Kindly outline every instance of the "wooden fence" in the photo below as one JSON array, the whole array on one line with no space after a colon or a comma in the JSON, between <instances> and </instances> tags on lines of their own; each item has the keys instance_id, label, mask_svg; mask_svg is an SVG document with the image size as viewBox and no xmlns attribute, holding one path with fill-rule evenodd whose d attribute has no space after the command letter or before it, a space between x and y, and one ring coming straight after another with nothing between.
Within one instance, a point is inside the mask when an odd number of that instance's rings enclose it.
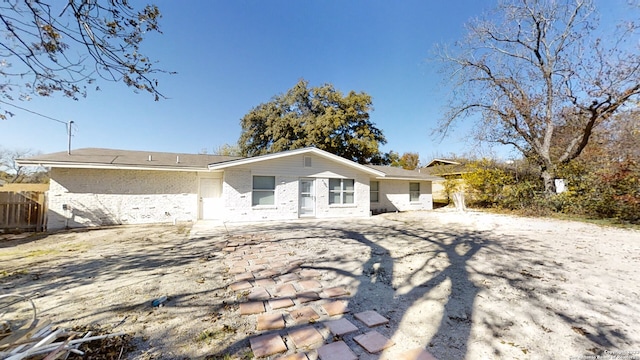
<instances>
[{"instance_id":1,"label":"wooden fence","mask_svg":"<svg viewBox=\"0 0 640 360\"><path fill-rule=\"evenodd\" d=\"M35 231L37 232L44 231L46 227L46 196L44 192L34 191L12 192L0 192L0 232L29 231Z\"/></svg>"}]
</instances>

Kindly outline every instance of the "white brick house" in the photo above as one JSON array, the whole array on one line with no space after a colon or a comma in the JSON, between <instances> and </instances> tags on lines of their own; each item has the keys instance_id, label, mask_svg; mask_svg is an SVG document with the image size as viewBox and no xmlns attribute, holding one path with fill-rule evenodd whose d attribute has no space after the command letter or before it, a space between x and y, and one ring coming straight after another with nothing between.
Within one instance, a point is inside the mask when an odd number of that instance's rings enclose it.
<instances>
[{"instance_id":1,"label":"white brick house","mask_svg":"<svg viewBox=\"0 0 640 360\"><path fill-rule=\"evenodd\" d=\"M305 217L326 218L367 217L373 212L420 210L432 209L431 182L439 178L418 172L388 167L362 165L315 148L307 148L248 158L208 155L180 154L88 148L75 150L70 154L63 152L17 160L20 165L49 167L51 180L48 195L48 230L70 227L188 221L203 219L215 219L223 221L248 221L287 220Z\"/></svg>"}]
</instances>

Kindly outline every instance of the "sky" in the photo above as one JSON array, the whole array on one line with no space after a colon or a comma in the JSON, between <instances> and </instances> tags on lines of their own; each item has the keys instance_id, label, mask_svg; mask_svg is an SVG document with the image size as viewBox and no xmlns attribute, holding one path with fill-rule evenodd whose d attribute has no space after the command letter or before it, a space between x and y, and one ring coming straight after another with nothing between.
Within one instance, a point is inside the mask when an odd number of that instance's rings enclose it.
<instances>
[{"instance_id":1,"label":"sky","mask_svg":"<svg viewBox=\"0 0 640 360\"><path fill-rule=\"evenodd\" d=\"M310 0L306 1L278 0L197 1L151 0L162 12L160 24L163 35L151 34L143 43L141 52L157 62L157 67L177 73L158 75L159 90L168 98L155 102L149 93L136 94L123 83L98 82L101 91L89 91L88 96L76 101L58 95L47 98L37 98L16 105L64 122L73 121L72 148L96 147L118 149L190 153L211 152L225 143L235 144L241 133L240 119L254 107L291 88L302 78L314 86L330 83L345 94L352 90L369 94L374 99L371 119L388 140L382 151L417 152L425 163L435 157L473 153L474 149L468 139L468 125L460 126L444 140L432 133L446 108L449 93L446 81L438 71L440 64L433 59L436 44L450 44L465 35L465 22L496 5L494 0L425 1L421 0L386 1L378 0ZM16 115L0 122L0 146L10 149L28 149L44 153L67 150L66 124L6 106ZM506 158L513 155L506 149L498 149L498 155ZM143 6L147 2L131 1L134 6Z\"/></svg>"}]
</instances>

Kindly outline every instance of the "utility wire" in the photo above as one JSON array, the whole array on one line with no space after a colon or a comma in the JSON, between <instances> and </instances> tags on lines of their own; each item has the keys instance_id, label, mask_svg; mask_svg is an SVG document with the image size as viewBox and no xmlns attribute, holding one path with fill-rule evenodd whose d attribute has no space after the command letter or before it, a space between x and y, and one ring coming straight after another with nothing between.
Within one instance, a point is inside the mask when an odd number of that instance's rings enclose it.
<instances>
[{"instance_id":1,"label":"utility wire","mask_svg":"<svg viewBox=\"0 0 640 360\"><path fill-rule=\"evenodd\" d=\"M57 119L41 114L36 112L19 106L0 100L0 103L6 104L7 105L12 106L19 109L42 117L47 119L51 120L67 125L67 122Z\"/></svg>"}]
</instances>

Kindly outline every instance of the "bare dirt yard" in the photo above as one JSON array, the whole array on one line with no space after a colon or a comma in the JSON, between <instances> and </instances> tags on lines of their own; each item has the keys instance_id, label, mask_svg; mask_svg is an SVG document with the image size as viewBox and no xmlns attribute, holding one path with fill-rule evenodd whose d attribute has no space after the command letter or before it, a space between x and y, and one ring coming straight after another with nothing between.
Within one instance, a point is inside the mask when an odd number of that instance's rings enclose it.
<instances>
[{"instance_id":1,"label":"bare dirt yard","mask_svg":"<svg viewBox=\"0 0 640 360\"><path fill-rule=\"evenodd\" d=\"M304 354L310 360L318 359L318 347L342 340L358 359L401 359L401 354L413 349L422 349L439 359L585 359L608 352L625 359L640 356L640 232L567 221L515 217L471 211L460 213L446 208L430 212L387 214L356 220L311 220L218 226L214 224L131 226L64 232L0 241L0 294L15 293L33 296L40 316L62 327L97 325L107 332L125 332L131 335L135 349L122 358L139 359L217 358L224 359L253 359L252 339L264 333L277 334L287 347L279 353L262 357L272 359L283 355ZM395 344L375 354L368 353L354 338L375 330ZM371 309L390 321L385 324L369 328L354 315ZM344 318L358 329L338 336L328 329L329 321ZM285 326L258 331L259 316L276 313ZM322 336L319 343L305 343L294 335L296 330L310 327ZM250 301L263 303L259 314L240 315L241 305ZM323 306L338 300L349 309L331 317ZM318 317L300 322L295 312L303 307L312 308ZM153 307L151 301L164 295L169 297L162 307ZM292 299L289 304L270 302L275 299ZM255 296L260 289L266 290L265 298ZM303 298L311 293L318 297Z\"/></svg>"}]
</instances>

